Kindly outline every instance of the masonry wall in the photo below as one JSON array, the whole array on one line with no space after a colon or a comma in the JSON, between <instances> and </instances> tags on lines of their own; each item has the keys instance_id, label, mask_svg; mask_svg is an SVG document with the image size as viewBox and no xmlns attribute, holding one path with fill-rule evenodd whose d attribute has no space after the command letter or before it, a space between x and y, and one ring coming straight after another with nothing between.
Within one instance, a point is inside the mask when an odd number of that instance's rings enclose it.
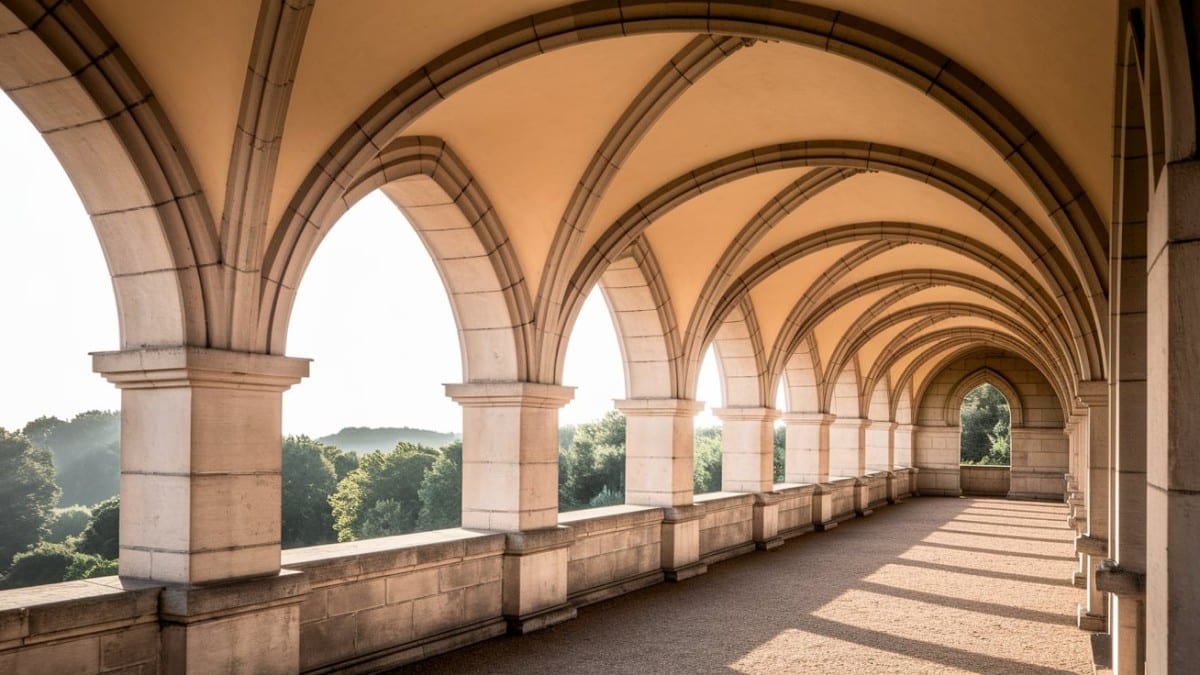
<instances>
[{"instance_id":1,"label":"masonry wall","mask_svg":"<svg viewBox=\"0 0 1200 675\"><path fill-rule=\"evenodd\" d=\"M925 387L917 404L914 434L914 465L919 468L918 484L921 494L956 496L964 492L960 467L960 428L954 419L947 419L947 406L957 410L962 402L949 400L964 392L958 391L960 383L984 368L996 372L1014 387L1018 402L1008 401L1014 409L1019 402L1021 417L1019 426L1015 414L1011 437L1012 465L1008 492L1012 497L1057 499L1063 496L1063 474L1068 470L1068 444L1063 432L1064 418L1062 406L1049 381L1027 360L1004 350L982 349L971 353L948 364ZM982 489L973 483L971 490ZM999 489L994 484L988 490Z\"/></svg>"},{"instance_id":2,"label":"masonry wall","mask_svg":"<svg viewBox=\"0 0 1200 675\"><path fill-rule=\"evenodd\" d=\"M402 665L505 633L503 567L511 545L507 533L454 529L283 551L282 564L295 591L290 600L299 634L299 668L308 673L370 672ZM163 645L173 627L170 611L175 587L110 577L0 592L0 673L153 673L171 671L174 665L162 663ZM627 505L561 514L560 523L570 535L566 575L570 603L582 606L664 581L662 550L663 508ZM776 541L814 531L816 525L855 517L856 478L824 484L778 484L765 503L758 494L716 493L697 497L701 559L707 565L764 547L763 536ZM763 535L763 503L777 507L778 530ZM912 470L898 469L894 475L898 496L907 496ZM886 473L868 476L872 503L887 485ZM233 581L241 594L279 579ZM831 498L827 519L816 505L825 497ZM210 618L214 627L230 623L218 614ZM229 652L237 652L238 636L231 633ZM247 640L244 649L261 649L261 644ZM234 664L228 653L215 660Z\"/></svg>"}]
</instances>

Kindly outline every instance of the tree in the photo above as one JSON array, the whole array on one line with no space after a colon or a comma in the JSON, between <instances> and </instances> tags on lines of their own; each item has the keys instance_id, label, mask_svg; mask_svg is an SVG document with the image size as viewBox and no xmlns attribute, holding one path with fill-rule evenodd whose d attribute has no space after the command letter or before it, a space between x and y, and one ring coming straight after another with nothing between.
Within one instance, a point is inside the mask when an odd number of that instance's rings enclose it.
<instances>
[{"instance_id":1,"label":"tree","mask_svg":"<svg viewBox=\"0 0 1200 675\"><path fill-rule=\"evenodd\" d=\"M333 467L336 478L339 482L343 479L353 470L359 466L359 457L356 452L344 450L336 446L318 441L316 442L320 443L323 454Z\"/></svg>"},{"instance_id":2,"label":"tree","mask_svg":"<svg viewBox=\"0 0 1200 675\"><path fill-rule=\"evenodd\" d=\"M786 426L782 425L775 427L773 437L773 478L774 482L779 483L784 481L785 475L786 439Z\"/></svg>"},{"instance_id":3,"label":"tree","mask_svg":"<svg viewBox=\"0 0 1200 675\"><path fill-rule=\"evenodd\" d=\"M462 481L462 440L456 440L442 447L439 451L439 455L425 474L418 491L421 507L417 525L419 530L432 530L459 527L461 523Z\"/></svg>"},{"instance_id":4,"label":"tree","mask_svg":"<svg viewBox=\"0 0 1200 675\"><path fill-rule=\"evenodd\" d=\"M559 511L566 511L589 507L598 495L606 492L608 501L620 494L623 502L625 463L625 417L618 412L610 411L600 420L579 425L572 436L570 445L560 452L559 499Z\"/></svg>"},{"instance_id":5,"label":"tree","mask_svg":"<svg viewBox=\"0 0 1200 675\"><path fill-rule=\"evenodd\" d=\"M109 559L117 559L119 552L119 519L120 499L118 495L98 504L93 510L91 520L81 536L76 547L82 553L94 555Z\"/></svg>"},{"instance_id":6,"label":"tree","mask_svg":"<svg viewBox=\"0 0 1200 675\"><path fill-rule=\"evenodd\" d=\"M983 384L969 392L964 398L960 414L961 436L961 463L966 464L1008 464L1008 443L1010 423L1010 411L1007 401L998 389L989 384Z\"/></svg>"},{"instance_id":7,"label":"tree","mask_svg":"<svg viewBox=\"0 0 1200 675\"><path fill-rule=\"evenodd\" d=\"M722 429L718 426L696 429L694 439L694 490L697 495L721 490L722 484Z\"/></svg>"},{"instance_id":8,"label":"tree","mask_svg":"<svg viewBox=\"0 0 1200 675\"><path fill-rule=\"evenodd\" d=\"M282 444L281 540L283 548L318 545L337 541L333 528L333 513L329 500L338 485L335 467L329 456L339 454L339 450L304 436L288 436Z\"/></svg>"},{"instance_id":9,"label":"tree","mask_svg":"<svg viewBox=\"0 0 1200 675\"><path fill-rule=\"evenodd\" d=\"M36 447L23 435L0 428L0 515L0 569L7 569L15 556L48 534L48 525L59 496L59 489L55 483L55 468L50 452Z\"/></svg>"},{"instance_id":10,"label":"tree","mask_svg":"<svg viewBox=\"0 0 1200 675\"><path fill-rule=\"evenodd\" d=\"M54 509L53 514L48 524L49 533L44 540L53 543L63 543L72 538L79 537L87 527L91 520L91 511L85 507L76 505L64 508Z\"/></svg>"},{"instance_id":11,"label":"tree","mask_svg":"<svg viewBox=\"0 0 1200 675\"><path fill-rule=\"evenodd\" d=\"M54 417L41 417L27 424L24 429L25 434L35 446L49 450L53 454L58 483L61 487L60 504L64 506L76 504L92 505L119 493L119 449L120 417L118 412L93 410L78 414L68 422Z\"/></svg>"},{"instance_id":12,"label":"tree","mask_svg":"<svg viewBox=\"0 0 1200 675\"><path fill-rule=\"evenodd\" d=\"M61 582L116 574L116 561L78 552L69 545L61 543L41 542L34 547L15 556L10 569L0 582L0 588L6 589Z\"/></svg>"},{"instance_id":13,"label":"tree","mask_svg":"<svg viewBox=\"0 0 1200 675\"><path fill-rule=\"evenodd\" d=\"M330 500L334 517L334 527L339 541L350 541L367 537L399 534L415 531L417 518L421 507L418 492L425 473L438 457L438 452L428 447L401 442L390 453L375 451L362 456L359 465L342 480ZM396 501L396 506L387 505L376 511L378 503L386 500ZM366 534L364 527L370 528L371 534Z\"/></svg>"},{"instance_id":14,"label":"tree","mask_svg":"<svg viewBox=\"0 0 1200 675\"><path fill-rule=\"evenodd\" d=\"M60 466L58 472L58 483L62 490L60 505L93 505L118 494L120 477L119 442L112 442L107 445L84 452L68 463Z\"/></svg>"}]
</instances>

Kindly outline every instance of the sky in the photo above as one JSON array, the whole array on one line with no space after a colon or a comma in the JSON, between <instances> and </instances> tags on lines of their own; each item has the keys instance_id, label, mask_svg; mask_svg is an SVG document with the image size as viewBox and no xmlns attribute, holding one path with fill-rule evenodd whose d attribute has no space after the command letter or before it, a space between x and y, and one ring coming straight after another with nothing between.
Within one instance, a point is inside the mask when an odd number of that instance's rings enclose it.
<instances>
[{"instance_id":1,"label":"sky","mask_svg":"<svg viewBox=\"0 0 1200 675\"><path fill-rule=\"evenodd\" d=\"M287 355L313 359L310 376L283 395L283 433L325 436L347 426L403 426L461 432L461 410L443 394L443 383L461 382L461 358L451 308L430 256L411 226L385 196L374 192L340 219L319 247L300 285L288 338ZM102 252L87 215L59 163L33 127L5 95L0 99L0 252L0 427L18 429L41 414L68 418L89 409L118 409L119 391L91 371L89 352L118 349L119 337L114 298ZM584 304L568 347L562 384L577 387L574 400L560 412L560 424L577 424L602 417L625 393L619 345L602 295L595 290ZM702 367L697 398L716 408L721 404L717 368L710 352ZM719 423L707 410L696 418L699 426Z\"/></svg>"}]
</instances>

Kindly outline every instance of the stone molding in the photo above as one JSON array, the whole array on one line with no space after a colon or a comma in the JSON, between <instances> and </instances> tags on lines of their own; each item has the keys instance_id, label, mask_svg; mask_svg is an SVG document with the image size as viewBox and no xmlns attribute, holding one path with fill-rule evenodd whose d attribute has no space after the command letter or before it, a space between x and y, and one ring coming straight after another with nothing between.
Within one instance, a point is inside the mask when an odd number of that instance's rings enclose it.
<instances>
[{"instance_id":1,"label":"stone molding","mask_svg":"<svg viewBox=\"0 0 1200 675\"><path fill-rule=\"evenodd\" d=\"M159 615L163 621L187 624L302 602L310 591L310 584L306 574L296 570L282 570L278 575L271 577L258 577L215 584L185 586L181 585L168 585L163 588L160 597Z\"/></svg>"},{"instance_id":2,"label":"stone molding","mask_svg":"<svg viewBox=\"0 0 1200 675\"><path fill-rule=\"evenodd\" d=\"M1108 541L1100 538L1089 535L1078 535L1075 540L1075 549L1076 553L1097 557L1108 555Z\"/></svg>"},{"instance_id":3,"label":"stone molding","mask_svg":"<svg viewBox=\"0 0 1200 675\"><path fill-rule=\"evenodd\" d=\"M556 385L525 382L490 382L481 383L444 384L446 395L459 404L465 407L516 407L546 409L558 409L565 405L573 398L575 388Z\"/></svg>"},{"instance_id":4,"label":"stone molding","mask_svg":"<svg viewBox=\"0 0 1200 675\"><path fill-rule=\"evenodd\" d=\"M571 545L575 541L575 536L571 527L562 525L552 528L509 532L505 534L506 540L504 554L519 556L534 554L549 550L561 548Z\"/></svg>"},{"instance_id":5,"label":"stone molding","mask_svg":"<svg viewBox=\"0 0 1200 675\"><path fill-rule=\"evenodd\" d=\"M1102 560L1095 573L1097 589L1104 592L1112 593L1119 596L1135 600L1144 600L1146 577L1145 573L1138 572L1120 567L1116 561L1110 559Z\"/></svg>"},{"instance_id":6,"label":"stone molding","mask_svg":"<svg viewBox=\"0 0 1200 675\"><path fill-rule=\"evenodd\" d=\"M759 422L769 422L779 418L781 414L776 408L756 407L728 407L713 409L713 414L724 422L740 421Z\"/></svg>"},{"instance_id":7,"label":"stone molding","mask_svg":"<svg viewBox=\"0 0 1200 675\"><path fill-rule=\"evenodd\" d=\"M658 398L633 399L615 400L614 405L617 410L627 417L635 416L656 417L668 417L691 418L704 409L704 402L688 399Z\"/></svg>"},{"instance_id":8,"label":"stone molding","mask_svg":"<svg viewBox=\"0 0 1200 675\"><path fill-rule=\"evenodd\" d=\"M169 347L93 353L93 370L121 389L156 389L190 387L224 388L254 391L283 392L309 375L310 359L297 358L255 353L226 351L193 347Z\"/></svg>"},{"instance_id":9,"label":"stone molding","mask_svg":"<svg viewBox=\"0 0 1200 675\"><path fill-rule=\"evenodd\" d=\"M801 425L830 424L837 416L827 413L792 412L782 413L781 418L785 423L790 425L795 424Z\"/></svg>"}]
</instances>

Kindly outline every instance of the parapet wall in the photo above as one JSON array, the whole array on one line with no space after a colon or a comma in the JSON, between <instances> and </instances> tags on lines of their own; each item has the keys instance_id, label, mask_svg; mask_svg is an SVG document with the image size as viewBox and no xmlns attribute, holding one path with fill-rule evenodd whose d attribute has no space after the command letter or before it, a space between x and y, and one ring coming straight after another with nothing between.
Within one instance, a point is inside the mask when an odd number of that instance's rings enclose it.
<instances>
[{"instance_id":1,"label":"parapet wall","mask_svg":"<svg viewBox=\"0 0 1200 675\"><path fill-rule=\"evenodd\" d=\"M371 672L405 664L505 633L511 626L505 614L505 566L524 535L453 529L284 551L282 575L186 589L111 577L0 592L0 673L141 673L236 670L237 651L258 648L252 624L241 623L246 607L289 608L284 614L263 614L290 625L259 627L263 633L296 630L299 656L281 654L279 672ZM772 548L791 538L857 515L865 498L874 506L910 494L910 469L846 479L818 485L781 484L768 494L717 493L698 496L700 563L710 564L762 548ZM567 540L563 581L570 604L579 607L664 581L664 508L625 505L562 514L556 536ZM195 631L200 624L228 633L229 653L199 654L163 647L180 638L179 625Z\"/></svg>"}]
</instances>

